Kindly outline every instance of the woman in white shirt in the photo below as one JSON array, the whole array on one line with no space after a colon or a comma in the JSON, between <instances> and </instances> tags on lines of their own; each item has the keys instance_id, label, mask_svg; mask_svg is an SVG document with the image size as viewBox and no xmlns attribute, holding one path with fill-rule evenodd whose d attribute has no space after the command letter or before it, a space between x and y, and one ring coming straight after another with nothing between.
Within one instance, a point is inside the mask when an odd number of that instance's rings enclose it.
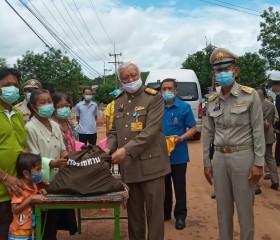
<instances>
[{"instance_id":1,"label":"woman in white shirt","mask_svg":"<svg viewBox=\"0 0 280 240\"><path fill-rule=\"evenodd\" d=\"M66 164L68 152L66 150L60 128L58 124L50 119L52 117L54 110L53 102L48 90L39 89L32 92L28 106L31 112L31 120L26 124L27 134L27 144L30 152L36 154L40 154L42 159L42 166L43 178L48 182L52 180L56 171ZM56 239L56 234L58 229L62 229L69 230L70 234L75 234L77 231L77 227L74 210L70 209L65 210L48 210L47 217L43 239L48 240L52 240Z\"/></svg>"}]
</instances>

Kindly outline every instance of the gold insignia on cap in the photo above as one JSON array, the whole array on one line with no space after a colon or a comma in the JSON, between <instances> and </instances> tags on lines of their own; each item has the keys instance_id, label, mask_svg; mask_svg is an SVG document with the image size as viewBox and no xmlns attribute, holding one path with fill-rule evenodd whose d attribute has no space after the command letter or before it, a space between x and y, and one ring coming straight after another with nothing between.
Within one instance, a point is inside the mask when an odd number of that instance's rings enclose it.
<instances>
[{"instance_id":1,"label":"gold insignia on cap","mask_svg":"<svg viewBox=\"0 0 280 240\"><path fill-rule=\"evenodd\" d=\"M217 60L221 61L221 59L222 61L224 57L222 52L219 51L216 55Z\"/></svg>"},{"instance_id":2,"label":"gold insignia on cap","mask_svg":"<svg viewBox=\"0 0 280 240\"><path fill-rule=\"evenodd\" d=\"M32 85L36 85L36 82L35 81L31 81L30 85L31 84Z\"/></svg>"}]
</instances>

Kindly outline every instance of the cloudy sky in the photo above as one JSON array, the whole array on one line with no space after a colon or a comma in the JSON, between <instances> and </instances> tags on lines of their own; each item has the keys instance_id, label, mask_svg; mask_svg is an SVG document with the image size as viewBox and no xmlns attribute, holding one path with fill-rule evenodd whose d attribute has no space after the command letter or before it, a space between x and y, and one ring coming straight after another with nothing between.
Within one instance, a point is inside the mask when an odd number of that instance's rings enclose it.
<instances>
[{"instance_id":1,"label":"cloudy sky","mask_svg":"<svg viewBox=\"0 0 280 240\"><path fill-rule=\"evenodd\" d=\"M222 1L214 0L171 0L167 1L153 0L12 0L0 0L0 57L6 58L8 63L12 65L28 50L41 53L49 49L45 45L26 25L7 3L8 1L14 8L42 38L48 45L60 49L69 57L75 55L83 66L83 72L91 78L103 73L104 65L106 69L114 70L113 64L114 58L108 54L114 54L114 42L116 47L116 53L121 53L117 61L129 61L137 63L143 71L149 71L155 69L180 68L182 63L188 55L200 50L210 43L218 47L225 47L240 55L246 52L257 52L261 44L256 40L260 31L259 24L262 19L259 14L270 6L273 6L274 10L280 10L280 0L226 0ZM31 10L60 40L70 48L62 47L33 15L27 8Z\"/></svg>"}]
</instances>

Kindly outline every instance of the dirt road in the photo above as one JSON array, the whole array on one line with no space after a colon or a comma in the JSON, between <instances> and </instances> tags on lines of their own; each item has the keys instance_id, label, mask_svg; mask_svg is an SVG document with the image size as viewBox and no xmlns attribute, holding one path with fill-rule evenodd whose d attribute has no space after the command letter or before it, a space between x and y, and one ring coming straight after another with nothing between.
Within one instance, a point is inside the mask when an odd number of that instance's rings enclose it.
<instances>
[{"instance_id":1,"label":"dirt road","mask_svg":"<svg viewBox=\"0 0 280 240\"><path fill-rule=\"evenodd\" d=\"M216 213L216 202L210 198L211 193L213 189L206 181L203 174L202 155L202 141L191 141L189 144L189 149L191 161L188 165L187 174L187 194L188 206L187 227L183 230L179 231L174 228L175 220L173 219L165 223L165 240L199 240L218 239L218 227ZM256 224L255 240L280 240L280 191L270 190L270 181L261 179L261 183L263 193L255 198L255 226ZM68 233L60 231L57 239L84 240L98 239L101 240L108 240L113 239L113 221L109 220L101 221L82 221L82 234L69 237ZM108 215L112 214L109 209L105 211L95 210L84 210L83 214L88 216L93 215ZM121 220L121 240L128 240L127 227L127 220ZM239 228L236 215L235 220L234 232L235 240L239 239ZM104 137L104 129L100 127L98 133L100 139ZM125 214L125 210L122 210L122 214ZM277 172L280 173L279 167Z\"/></svg>"}]
</instances>

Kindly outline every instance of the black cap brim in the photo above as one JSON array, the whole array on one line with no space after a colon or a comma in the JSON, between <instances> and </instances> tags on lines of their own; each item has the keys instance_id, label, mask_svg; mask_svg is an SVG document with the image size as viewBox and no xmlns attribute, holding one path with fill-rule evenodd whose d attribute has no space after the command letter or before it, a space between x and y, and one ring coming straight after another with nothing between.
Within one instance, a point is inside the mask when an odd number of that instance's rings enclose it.
<instances>
[{"instance_id":1,"label":"black cap brim","mask_svg":"<svg viewBox=\"0 0 280 240\"><path fill-rule=\"evenodd\" d=\"M235 63L235 60L230 61L218 63L213 65L213 69L216 70L222 69L226 68Z\"/></svg>"}]
</instances>

